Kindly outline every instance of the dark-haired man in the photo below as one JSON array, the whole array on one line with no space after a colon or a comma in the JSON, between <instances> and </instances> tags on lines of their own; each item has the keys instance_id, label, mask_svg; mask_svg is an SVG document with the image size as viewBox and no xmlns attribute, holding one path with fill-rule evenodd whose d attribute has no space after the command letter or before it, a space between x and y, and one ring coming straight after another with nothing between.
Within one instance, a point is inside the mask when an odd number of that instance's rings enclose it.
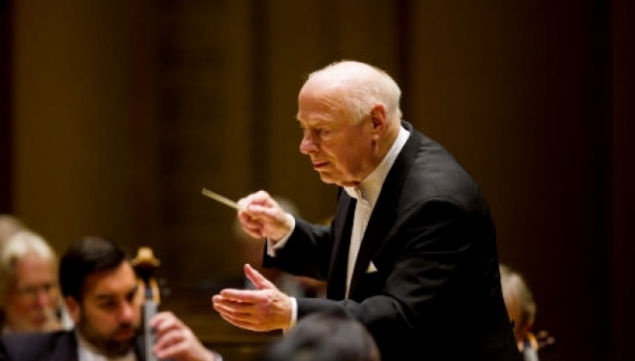
<instances>
[{"instance_id":1,"label":"dark-haired man","mask_svg":"<svg viewBox=\"0 0 635 361\"><path fill-rule=\"evenodd\" d=\"M75 330L33 335L5 335L2 340L8 360L28 361L32 360L61 361L145 361L143 343L139 336L141 317L141 299L135 272L123 251L110 241L95 236L82 239L70 246L61 259L59 272L61 288L70 314L76 325ZM219 355L205 348L186 325L170 312L160 312L151 319L151 326L155 329L157 340L152 350L157 358L179 361L217 361L221 359Z\"/></svg>"}]
</instances>

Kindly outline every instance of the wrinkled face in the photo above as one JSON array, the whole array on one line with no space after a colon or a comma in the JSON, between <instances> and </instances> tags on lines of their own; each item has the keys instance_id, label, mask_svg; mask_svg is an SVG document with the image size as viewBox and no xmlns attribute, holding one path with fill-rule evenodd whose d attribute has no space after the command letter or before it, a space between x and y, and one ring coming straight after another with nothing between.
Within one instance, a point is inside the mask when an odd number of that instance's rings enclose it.
<instances>
[{"instance_id":1,"label":"wrinkled face","mask_svg":"<svg viewBox=\"0 0 635 361\"><path fill-rule=\"evenodd\" d=\"M300 152L309 156L313 167L319 174L321 180L325 183L343 186L356 186L374 169L373 158L374 143L369 119L364 119L356 123L351 118L351 117L337 97L310 86L305 86L300 93L298 100L298 112L297 117L303 133L302 141L299 148Z\"/></svg>"},{"instance_id":2,"label":"wrinkled face","mask_svg":"<svg viewBox=\"0 0 635 361\"><path fill-rule=\"evenodd\" d=\"M57 314L60 297L55 267L52 263L41 258L33 253L29 253L15 264L13 268L14 274L14 281L7 296L6 314L8 327L17 332L47 331L56 330L60 326Z\"/></svg>"},{"instance_id":3,"label":"wrinkled face","mask_svg":"<svg viewBox=\"0 0 635 361\"><path fill-rule=\"evenodd\" d=\"M72 297L67 299L69 309L79 330L84 338L104 354L110 357L124 356L132 347L132 340L140 329L141 305L141 299L134 271L127 260L115 269L98 272L90 275L84 280L83 299L80 306Z\"/></svg>"}]
</instances>

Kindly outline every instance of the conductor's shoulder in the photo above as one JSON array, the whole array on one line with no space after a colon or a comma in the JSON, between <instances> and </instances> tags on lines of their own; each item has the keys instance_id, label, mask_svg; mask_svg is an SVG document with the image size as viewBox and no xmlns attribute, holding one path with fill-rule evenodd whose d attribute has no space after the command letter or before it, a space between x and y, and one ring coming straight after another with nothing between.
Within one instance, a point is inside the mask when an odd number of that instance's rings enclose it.
<instances>
[{"instance_id":1,"label":"conductor's shoulder","mask_svg":"<svg viewBox=\"0 0 635 361\"><path fill-rule=\"evenodd\" d=\"M420 134L420 140L415 152L411 155L413 161L408 169L409 174L404 183L404 188L409 190L409 196L414 197L413 201L421 202L445 200L465 210L471 209L476 204L480 204L483 200L479 185L463 166L439 143L425 136Z\"/></svg>"}]
</instances>

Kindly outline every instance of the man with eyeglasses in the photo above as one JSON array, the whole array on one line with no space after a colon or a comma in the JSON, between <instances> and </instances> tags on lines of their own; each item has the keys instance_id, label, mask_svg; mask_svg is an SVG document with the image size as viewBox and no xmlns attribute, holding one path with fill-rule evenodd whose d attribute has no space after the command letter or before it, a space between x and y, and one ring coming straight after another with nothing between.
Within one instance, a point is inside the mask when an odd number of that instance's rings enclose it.
<instances>
[{"instance_id":1,"label":"man with eyeglasses","mask_svg":"<svg viewBox=\"0 0 635 361\"><path fill-rule=\"evenodd\" d=\"M0 251L0 303L2 307L2 332L7 333L53 331L62 328L69 327L72 323L69 318L64 317L57 276L57 257L53 250L41 236L31 231L24 229L14 234L6 240Z\"/></svg>"}]
</instances>

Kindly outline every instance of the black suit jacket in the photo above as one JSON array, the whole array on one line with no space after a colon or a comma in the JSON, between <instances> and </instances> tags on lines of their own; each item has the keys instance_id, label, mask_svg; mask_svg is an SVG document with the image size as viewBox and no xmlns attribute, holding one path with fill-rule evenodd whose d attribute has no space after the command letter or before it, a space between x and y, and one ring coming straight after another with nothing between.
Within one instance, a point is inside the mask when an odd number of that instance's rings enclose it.
<instances>
[{"instance_id":1,"label":"black suit jacket","mask_svg":"<svg viewBox=\"0 0 635 361\"><path fill-rule=\"evenodd\" d=\"M338 206L331 227L315 226L297 218L295 229L285 246L272 258L265 253L263 265L277 267L289 272L328 280L327 299L298 299L298 316L340 307L365 324L378 343L384 361L401 360L522 360L513 339L512 327L507 315L501 291L495 231L488 207L475 181L443 147L404 122L403 126L412 132L387 176L363 237L352 278L349 299L344 300L346 269L353 217L356 201L340 190ZM377 272L367 273L371 260Z\"/></svg>"},{"instance_id":2,"label":"black suit jacket","mask_svg":"<svg viewBox=\"0 0 635 361\"><path fill-rule=\"evenodd\" d=\"M2 344L4 355L4 359L0 357L2 361L78 361L77 346L77 341L73 331L58 331L56 332L33 333L21 334L10 334L2 335ZM134 350L138 361L145 361L143 339L140 337L135 340Z\"/></svg>"}]
</instances>

